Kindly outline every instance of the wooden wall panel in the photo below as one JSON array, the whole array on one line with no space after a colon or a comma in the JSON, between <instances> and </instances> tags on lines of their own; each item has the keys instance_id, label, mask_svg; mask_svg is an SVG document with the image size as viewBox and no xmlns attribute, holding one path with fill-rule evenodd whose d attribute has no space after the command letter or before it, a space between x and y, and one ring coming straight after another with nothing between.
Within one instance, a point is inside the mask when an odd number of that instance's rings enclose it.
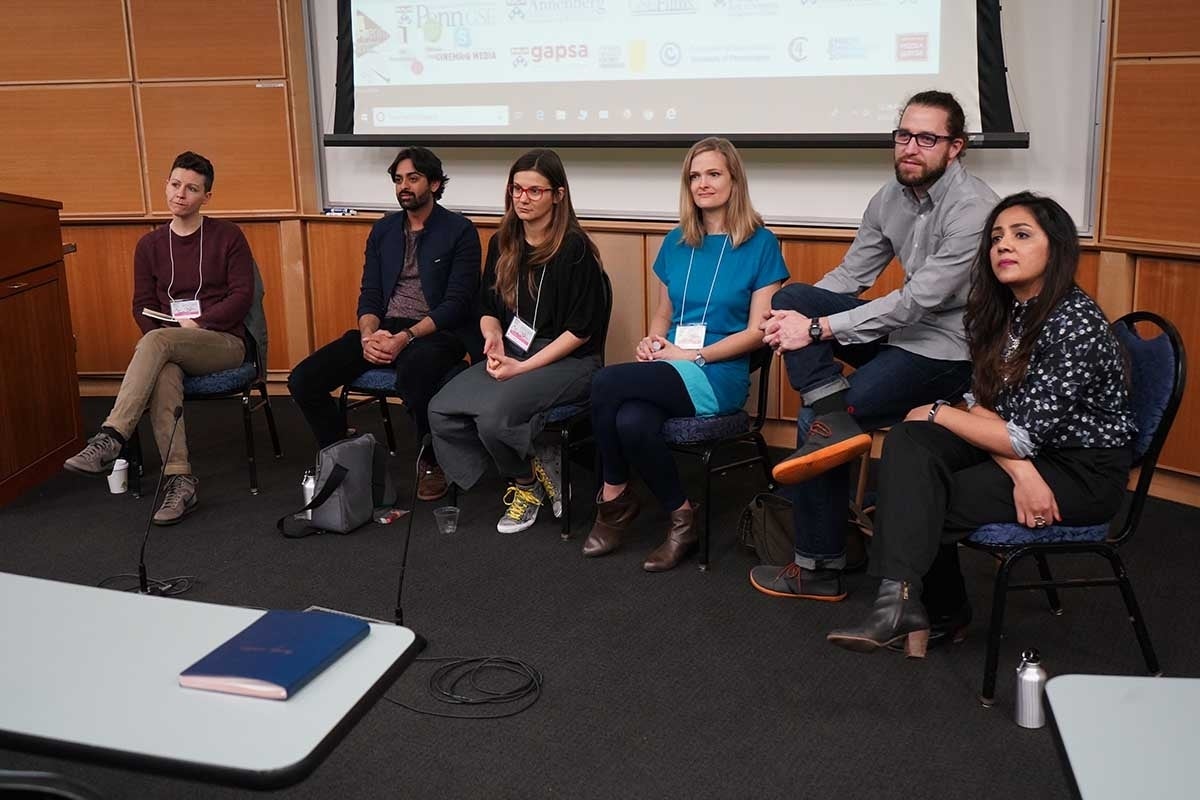
<instances>
[{"instance_id":1,"label":"wooden wall panel","mask_svg":"<svg viewBox=\"0 0 1200 800\"><path fill-rule=\"evenodd\" d=\"M308 255L311 304L312 309L314 347L320 347L357 325L356 309L361 281L364 249L372 220L355 221L339 220L335 221L310 221L305 228Z\"/></svg>"},{"instance_id":2,"label":"wooden wall panel","mask_svg":"<svg viewBox=\"0 0 1200 800\"><path fill-rule=\"evenodd\" d=\"M3 5L3 24L0 28L0 83L34 83L64 81L87 81L130 80L130 72L123 0L38 0L38 2L10 2Z\"/></svg>"},{"instance_id":3,"label":"wooden wall panel","mask_svg":"<svg viewBox=\"0 0 1200 800\"><path fill-rule=\"evenodd\" d=\"M649 234L644 237L644 272L645 288L643 310L643 326L637 338L644 336L649 329L650 321L660 299L661 285L653 270L653 266L665 238L664 234Z\"/></svg>"},{"instance_id":4,"label":"wooden wall panel","mask_svg":"<svg viewBox=\"0 0 1200 800\"><path fill-rule=\"evenodd\" d=\"M149 0L129 0L130 21L137 80L230 78L281 78L285 76L283 24L278 0L206 0L201 4L186 4Z\"/></svg>"},{"instance_id":5,"label":"wooden wall panel","mask_svg":"<svg viewBox=\"0 0 1200 800\"><path fill-rule=\"evenodd\" d=\"M1171 54L1176 55L1200 54L1200 5L1193 0L1116 0L1114 57L1142 56Z\"/></svg>"},{"instance_id":6,"label":"wooden wall panel","mask_svg":"<svg viewBox=\"0 0 1200 800\"><path fill-rule=\"evenodd\" d=\"M142 129L145 141L149 196L153 213L167 213L163 188L173 159L181 152L191 149L209 158L214 163L215 181L208 211L276 212L297 210L286 84L278 82L266 84L244 83L204 84L152 84L139 86Z\"/></svg>"},{"instance_id":7,"label":"wooden wall panel","mask_svg":"<svg viewBox=\"0 0 1200 800\"><path fill-rule=\"evenodd\" d=\"M1200 262L1151 258L1140 258L1138 262L1134 305L1136 309L1156 312L1171 321L1179 330L1188 354L1188 371L1190 376L1200 375L1200 295L1195 289L1200 283ZM1160 466L1200 475L1200 394L1193 387L1185 392L1180 410L1159 462Z\"/></svg>"},{"instance_id":8,"label":"wooden wall panel","mask_svg":"<svg viewBox=\"0 0 1200 800\"><path fill-rule=\"evenodd\" d=\"M637 343L642 337L643 310L646 302L643 264L644 252L644 237L637 233L622 234L616 233L591 233L592 237L600 251L603 264L613 286L614 300L606 346L606 364L614 364L633 361Z\"/></svg>"},{"instance_id":9,"label":"wooden wall panel","mask_svg":"<svg viewBox=\"0 0 1200 800\"><path fill-rule=\"evenodd\" d=\"M292 364L286 329L280 233L278 221L264 222L238 222L246 237L263 279L265 292L264 303L268 333L268 370L288 370Z\"/></svg>"},{"instance_id":10,"label":"wooden wall panel","mask_svg":"<svg viewBox=\"0 0 1200 800\"><path fill-rule=\"evenodd\" d=\"M1082 289L1099 302L1099 271L1100 253L1093 251L1086 251L1081 253L1075 281Z\"/></svg>"},{"instance_id":11,"label":"wooden wall panel","mask_svg":"<svg viewBox=\"0 0 1200 800\"><path fill-rule=\"evenodd\" d=\"M133 256L137 241L152 230L151 224L124 224L107 225L63 225L62 240L76 244L76 252L65 257L72 326L76 339L76 368L81 374L124 373L141 333L132 316Z\"/></svg>"},{"instance_id":12,"label":"wooden wall panel","mask_svg":"<svg viewBox=\"0 0 1200 800\"><path fill-rule=\"evenodd\" d=\"M39 197L51 197L63 201L63 214L145 214L132 90L128 84L97 84L93 85L50 85L0 88L0 169L5 191Z\"/></svg>"},{"instance_id":13,"label":"wooden wall panel","mask_svg":"<svg viewBox=\"0 0 1200 800\"><path fill-rule=\"evenodd\" d=\"M1200 60L1187 60L1117 62L1112 69L1111 98L1101 234L1102 239L1115 239L1189 247L1200 247L1200 227L1195 223L1200 216L1200 147L1195 143L1200 124Z\"/></svg>"}]
</instances>

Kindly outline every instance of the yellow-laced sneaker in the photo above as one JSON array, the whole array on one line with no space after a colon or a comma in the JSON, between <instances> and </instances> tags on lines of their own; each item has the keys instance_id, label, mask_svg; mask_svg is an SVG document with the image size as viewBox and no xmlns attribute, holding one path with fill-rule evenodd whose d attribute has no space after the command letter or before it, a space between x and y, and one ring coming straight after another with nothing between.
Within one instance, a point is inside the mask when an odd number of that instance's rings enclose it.
<instances>
[{"instance_id":1,"label":"yellow-laced sneaker","mask_svg":"<svg viewBox=\"0 0 1200 800\"><path fill-rule=\"evenodd\" d=\"M497 523L497 532L502 533L515 533L527 530L536 520L539 509L545 496L544 488L540 483L536 482L527 488L513 483L507 488L503 501L508 506L507 510Z\"/></svg>"},{"instance_id":2,"label":"yellow-laced sneaker","mask_svg":"<svg viewBox=\"0 0 1200 800\"><path fill-rule=\"evenodd\" d=\"M552 512L556 519L561 518L563 511L563 499L560 491L561 481L561 473L557 459L558 447L538 447L532 463L534 475L545 491L546 495L549 499Z\"/></svg>"}]
</instances>

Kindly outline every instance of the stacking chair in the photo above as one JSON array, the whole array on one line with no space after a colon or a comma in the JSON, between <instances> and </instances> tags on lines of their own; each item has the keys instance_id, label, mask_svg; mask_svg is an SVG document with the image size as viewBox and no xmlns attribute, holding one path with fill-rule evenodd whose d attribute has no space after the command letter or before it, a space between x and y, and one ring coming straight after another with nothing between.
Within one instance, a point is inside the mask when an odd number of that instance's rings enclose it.
<instances>
[{"instance_id":1,"label":"stacking chair","mask_svg":"<svg viewBox=\"0 0 1200 800\"><path fill-rule=\"evenodd\" d=\"M564 540L569 539L571 530L572 498L571 467L571 454L592 440L590 398L585 398L575 403L560 405L549 410L546 417L545 430L551 433L558 432L560 440L561 487L563 507L560 536ZM599 347L602 368L605 361L605 350L613 302L613 290L611 280L607 272L602 272L605 310Z\"/></svg>"},{"instance_id":2,"label":"stacking chair","mask_svg":"<svg viewBox=\"0 0 1200 800\"><path fill-rule=\"evenodd\" d=\"M712 504L711 499L711 479L714 474L757 463L761 465L769 491L776 488L771 473L771 462L762 432L766 416L770 368L775 356L770 348L763 346L750 355L750 375L758 374L757 407L753 418L744 410L712 416L670 418L663 423L662 434L673 451L700 458L705 471L702 505L704 523L700 533L699 564L701 570L708 570ZM737 459L713 464L714 455L739 446L754 446L755 452Z\"/></svg>"},{"instance_id":3,"label":"stacking chair","mask_svg":"<svg viewBox=\"0 0 1200 800\"><path fill-rule=\"evenodd\" d=\"M251 495L259 494L252 419L252 412L262 409L265 415L275 458L281 458L280 443L266 384L268 339L263 304L264 286L256 263L254 269L254 292L251 309L246 318L246 354L244 363L234 368L203 375L185 376L183 383L185 401L241 399ZM134 496L140 496L140 477L142 473L143 458L139 433L136 426L126 447L131 468L131 486ZM259 394L258 399L252 395L256 390Z\"/></svg>"},{"instance_id":4,"label":"stacking chair","mask_svg":"<svg viewBox=\"0 0 1200 800\"><path fill-rule=\"evenodd\" d=\"M1150 312L1132 312L1113 323L1113 330L1128 354L1132 405L1139 431L1134 443L1134 467L1139 469L1136 486L1123 511L1110 523L1088 526L1053 525L1035 530L1016 523L988 524L976 530L963 544L989 553L1000 560L994 584L983 683L979 699L985 707L993 703L1007 592L1027 589L1044 590L1053 614L1062 614L1057 589L1118 586L1150 675L1162 674L1140 609L1118 549L1128 542L1139 526L1156 464L1175 417L1186 382L1186 360L1180 336L1171 323ZM1110 578L1054 578L1048 565L1049 556L1091 554L1107 559L1114 576ZM1041 581L1012 584L1010 577L1014 564L1030 555L1035 559ZM1142 338L1134 324L1153 325L1158 332L1150 338Z\"/></svg>"}]
</instances>

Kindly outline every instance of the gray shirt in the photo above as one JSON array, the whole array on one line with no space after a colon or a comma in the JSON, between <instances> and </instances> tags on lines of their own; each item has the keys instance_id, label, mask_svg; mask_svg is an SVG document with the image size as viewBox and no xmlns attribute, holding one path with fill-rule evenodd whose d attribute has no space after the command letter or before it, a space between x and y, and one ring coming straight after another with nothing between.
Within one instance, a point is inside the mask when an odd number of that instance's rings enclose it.
<instances>
[{"instance_id":1,"label":"gray shirt","mask_svg":"<svg viewBox=\"0 0 1200 800\"><path fill-rule=\"evenodd\" d=\"M870 287L894 257L899 257L905 276L902 288L850 310L827 317L834 339L843 344L867 343L886 336L888 343L922 356L947 360L969 360L963 318L972 265L981 241L983 225L999 198L985 182L969 174L956 159L930 188L925 198L918 198L913 190L893 180L878 191L870 201L855 239L841 264L824 276L815 286L840 294L856 296Z\"/></svg>"}]
</instances>

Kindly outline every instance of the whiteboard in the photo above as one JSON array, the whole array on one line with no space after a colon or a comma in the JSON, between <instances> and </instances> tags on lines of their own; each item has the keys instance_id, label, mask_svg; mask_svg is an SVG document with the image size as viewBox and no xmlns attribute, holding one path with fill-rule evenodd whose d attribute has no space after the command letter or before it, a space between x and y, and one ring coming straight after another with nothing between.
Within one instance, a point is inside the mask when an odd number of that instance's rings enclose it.
<instances>
[{"instance_id":1,"label":"whiteboard","mask_svg":"<svg viewBox=\"0 0 1200 800\"><path fill-rule=\"evenodd\" d=\"M1031 134L1028 150L968 150L964 164L1002 196L1028 188L1053 197L1068 210L1085 236L1094 230L1094 193L1098 163L1102 56L1107 33L1104 0L1006 0L1002 10L1002 23L1014 126ZM753 203L771 225L857 226L869 198L892 175L891 150L803 150L742 148ZM685 149L587 148L557 148L565 163L577 212L584 218L644 220L677 219L679 175ZM397 148L318 146L322 204L369 210L392 210L398 207L386 171ZM436 147L450 180L442 203L464 213L493 214L501 212L508 168L525 147L479 148ZM319 135L333 132L336 49L336 0L307 0L307 14L314 103L314 128ZM776 96L763 102L787 102Z\"/></svg>"}]
</instances>

